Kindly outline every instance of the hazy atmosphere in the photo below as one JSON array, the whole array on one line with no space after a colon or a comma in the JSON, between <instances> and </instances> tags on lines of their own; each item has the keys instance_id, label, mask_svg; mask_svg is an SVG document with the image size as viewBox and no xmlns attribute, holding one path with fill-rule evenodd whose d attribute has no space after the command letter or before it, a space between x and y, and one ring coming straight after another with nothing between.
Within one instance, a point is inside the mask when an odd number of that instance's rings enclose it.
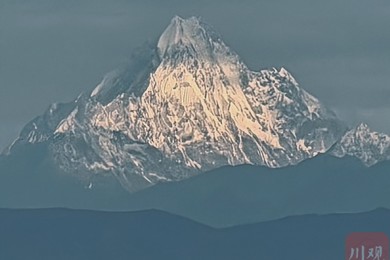
<instances>
[{"instance_id":1,"label":"hazy atmosphere","mask_svg":"<svg viewBox=\"0 0 390 260\"><path fill-rule=\"evenodd\" d=\"M82 1L38 0L34 1L0 0L0 150L9 144L27 122L44 111L52 102L67 102L77 97L80 92L91 89L98 84L104 74L124 63L134 49L148 41L155 41L174 15L187 16L200 16L223 36L225 42L235 50L253 71L271 67L285 67L293 74L302 87L317 97L352 125L365 121L375 130L390 133L390 87L388 77L390 73L390 2L386 0L337 0L319 1L299 0L295 1L283 0L177 1L173 0L163 1L152 0Z\"/></svg>"}]
</instances>

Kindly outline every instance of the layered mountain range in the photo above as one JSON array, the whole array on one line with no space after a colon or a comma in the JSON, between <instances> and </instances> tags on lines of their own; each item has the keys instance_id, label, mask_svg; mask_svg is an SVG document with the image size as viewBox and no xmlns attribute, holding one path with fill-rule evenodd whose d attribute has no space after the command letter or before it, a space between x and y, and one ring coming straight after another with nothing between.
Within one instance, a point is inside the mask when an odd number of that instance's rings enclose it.
<instances>
[{"instance_id":1,"label":"layered mountain range","mask_svg":"<svg viewBox=\"0 0 390 260\"><path fill-rule=\"evenodd\" d=\"M155 44L148 45L136 51L127 65L106 75L100 84L90 91L82 94L72 102L64 104L53 104L43 115L39 116L26 125L20 135L3 153L10 155L32 145L45 145L51 161L62 170L82 181L90 188L94 187L97 177L112 176L128 191L136 191L160 182L178 181L226 165L254 164L275 168L293 165L322 153L330 153L341 158L346 155L358 157L368 166L390 158L390 137L372 131L363 124L351 130L317 99L300 87L292 75L285 68L251 71L235 52L222 41L221 36L200 19L194 17L185 19L175 16Z\"/></svg>"},{"instance_id":2,"label":"layered mountain range","mask_svg":"<svg viewBox=\"0 0 390 260\"><path fill-rule=\"evenodd\" d=\"M0 241L0 259L27 259L31 260L54 259L75 259L92 260L121 259L139 259L148 260L152 259L189 260L213 260L220 259L229 260L244 259L248 260L267 259L314 259L318 260L345 259L345 238L357 230L382 231L380 238L390 233L390 227L387 223L390 216L390 210L381 209L359 214L304 215L285 218L281 220L243 225L231 228L216 229L179 216L155 210L132 212L108 212L60 209L14 210L0 209Z\"/></svg>"}]
</instances>

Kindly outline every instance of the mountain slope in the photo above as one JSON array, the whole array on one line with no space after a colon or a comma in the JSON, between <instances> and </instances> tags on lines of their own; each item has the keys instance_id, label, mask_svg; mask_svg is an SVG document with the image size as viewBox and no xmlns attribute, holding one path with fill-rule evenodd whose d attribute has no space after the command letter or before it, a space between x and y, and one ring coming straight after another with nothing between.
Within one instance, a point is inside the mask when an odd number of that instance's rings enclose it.
<instances>
[{"instance_id":1,"label":"mountain slope","mask_svg":"<svg viewBox=\"0 0 390 260\"><path fill-rule=\"evenodd\" d=\"M390 211L381 209L370 212L357 214L342 214L318 216L314 215L307 215L287 218L275 221L242 226L226 229L214 229L177 216L157 211L150 211L123 213L82 211L59 209L31 210L12 210L0 209L0 259L29 259L33 260L58 259L119 259L273 259L343 259L345 251L345 239L351 232L370 232L375 231L390 234L390 226L386 224L390 216Z\"/></svg>"},{"instance_id":2,"label":"mountain slope","mask_svg":"<svg viewBox=\"0 0 390 260\"><path fill-rule=\"evenodd\" d=\"M94 188L96 176L114 176L123 187L130 191L135 191L158 183L182 180L200 173L226 165L252 164L279 167L295 164L303 160L325 152L343 135L345 127L332 112L325 107L315 98L299 87L295 79L284 69L273 69L256 72L249 70L236 53L229 48L212 28L197 18L184 19L175 16L155 45L146 46L135 54L126 68L108 74L96 88L88 93L80 95L75 101L68 104L51 106L48 111L28 124L19 137L6 152L10 154L28 144L45 143L49 150L49 156L61 169L72 174L88 186Z\"/></svg>"}]
</instances>

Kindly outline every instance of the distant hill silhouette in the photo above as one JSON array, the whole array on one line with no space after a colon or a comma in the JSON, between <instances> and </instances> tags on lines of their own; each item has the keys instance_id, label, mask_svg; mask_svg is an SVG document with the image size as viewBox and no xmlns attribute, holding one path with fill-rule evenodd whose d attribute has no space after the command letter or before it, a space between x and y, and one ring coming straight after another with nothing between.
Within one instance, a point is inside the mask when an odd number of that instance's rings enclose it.
<instances>
[{"instance_id":1,"label":"distant hill silhouette","mask_svg":"<svg viewBox=\"0 0 390 260\"><path fill-rule=\"evenodd\" d=\"M191 218L203 223L219 227L276 219L287 216L314 213L326 214L331 213L361 212L381 207L390 208L390 187L390 163L384 162L369 168L365 167L356 158L348 157L340 159L326 155L322 155L295 166L277 169L246 165L234 167L224 167L179 183L169 183L157 186L135 194L131 198L131 205L139 205L140 209L144 207L160 209Z\"/></svg>"},{"instance_id":2,"label":"distant hill silhouette","mask_svg":"<svg viewBox=\"0 0 390 260\"><path fill-rule=\"evenodd\" d=\"M128 213L57 209L25 210L15 210L1 209L0 214L0 259L27 259L32 260L73 259L92 260L105 259L168 259L172 260L193 259L235 259L306 259L315 260L343 259L344 254L345 239L350 232L378 231L390 234L390 211L382 209L360 214L310 215L290 217L275 221L246 225L225 229L215 229L178 216L154 210Z\"/></svg>"},{"instance_id":3,"label":"distant hill silhouette","mask_svg":"<svg viewBox=\"0 0 390 260\"><path fill-rule=\"evenodd\" d=\"M123 190L113 177L89 189L65 174L57 171L48 163L38 164L34 157L45 156L45 148L34 145L28 155L25 151L7 158L0 162L0 208L35 208L58 207L104 210L131 210L158 209L184 216L215 227L223 227L282 218L288 216L315 213L326 214L330 213L361 212L381 207L390 208L390 187L390 162L383 162L369 168L363 166L361 162L352 157L338 158L327 155L321 155L295 166L277 169L271 169L264 167L245 165L233 167L224 167L189 179L181 182L161 184L134 194L130 194Z\"/></svg>"}]
</instances>

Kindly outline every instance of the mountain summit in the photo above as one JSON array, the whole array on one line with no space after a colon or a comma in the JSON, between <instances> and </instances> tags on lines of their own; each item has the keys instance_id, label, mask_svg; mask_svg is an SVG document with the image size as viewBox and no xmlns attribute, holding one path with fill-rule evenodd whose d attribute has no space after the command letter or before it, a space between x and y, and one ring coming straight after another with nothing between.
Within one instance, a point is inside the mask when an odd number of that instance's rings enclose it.
<instances>
[{"instance_id":1,"label":"mountain summit","mask_svg":"<svg viewBox=\"0 0 390 260\"><path fill-rule=\"evenodd\" d=\"M371 166L381 161L390 160L390 136L385 134L376 132L371 130L366 123L362 123L354 128L348 131L331 151L332 154L338 157L343 157L347 155L356 157L363 161L367 166Z\"/></svg>"},{"instance_id":2,"label":"mountain summit","mask_svg":"<svg viewBox=\"0 0 390 260\"><path fill-rule=\"evenodd\" d=\"M36 118L25 127L18 138L6 152L10 154L28 145L45 144L54 164L84 181L92 188L97 176L113 176L130 192L161 182L181 180L202 172L226 165L253 164L277 167L291 165L325 152L340 139L345 131L344 124L339 121L334 113L325 107L314 97L301 88L291 74L285 68L253 71L244 64L237 54L228 47L211 27L194 17L186 19L175 16L155 45L138 50L131 58L127 66L110 73L89 93L80 95L76 100L67 104L53 104L44 115Z\"/></svg>"},{"instance_id":3,"label":"mountain summit","mask_svg":"<svg viewBox=\"0 0 390 260\"><path fill-rule=\"evenodd\" d=\"M209 26L203 22L200 18L192 17L188 19L184 19L176 15L160 37L157 44L157 49L161 59L165 58L174 61L178 58L187 58L190 56L198 60L211 62L220 59L233 56L238 60L238 55L232 55L231 51L224 43L218 33L217 33Z\"/></svg>"}]
</instances>

